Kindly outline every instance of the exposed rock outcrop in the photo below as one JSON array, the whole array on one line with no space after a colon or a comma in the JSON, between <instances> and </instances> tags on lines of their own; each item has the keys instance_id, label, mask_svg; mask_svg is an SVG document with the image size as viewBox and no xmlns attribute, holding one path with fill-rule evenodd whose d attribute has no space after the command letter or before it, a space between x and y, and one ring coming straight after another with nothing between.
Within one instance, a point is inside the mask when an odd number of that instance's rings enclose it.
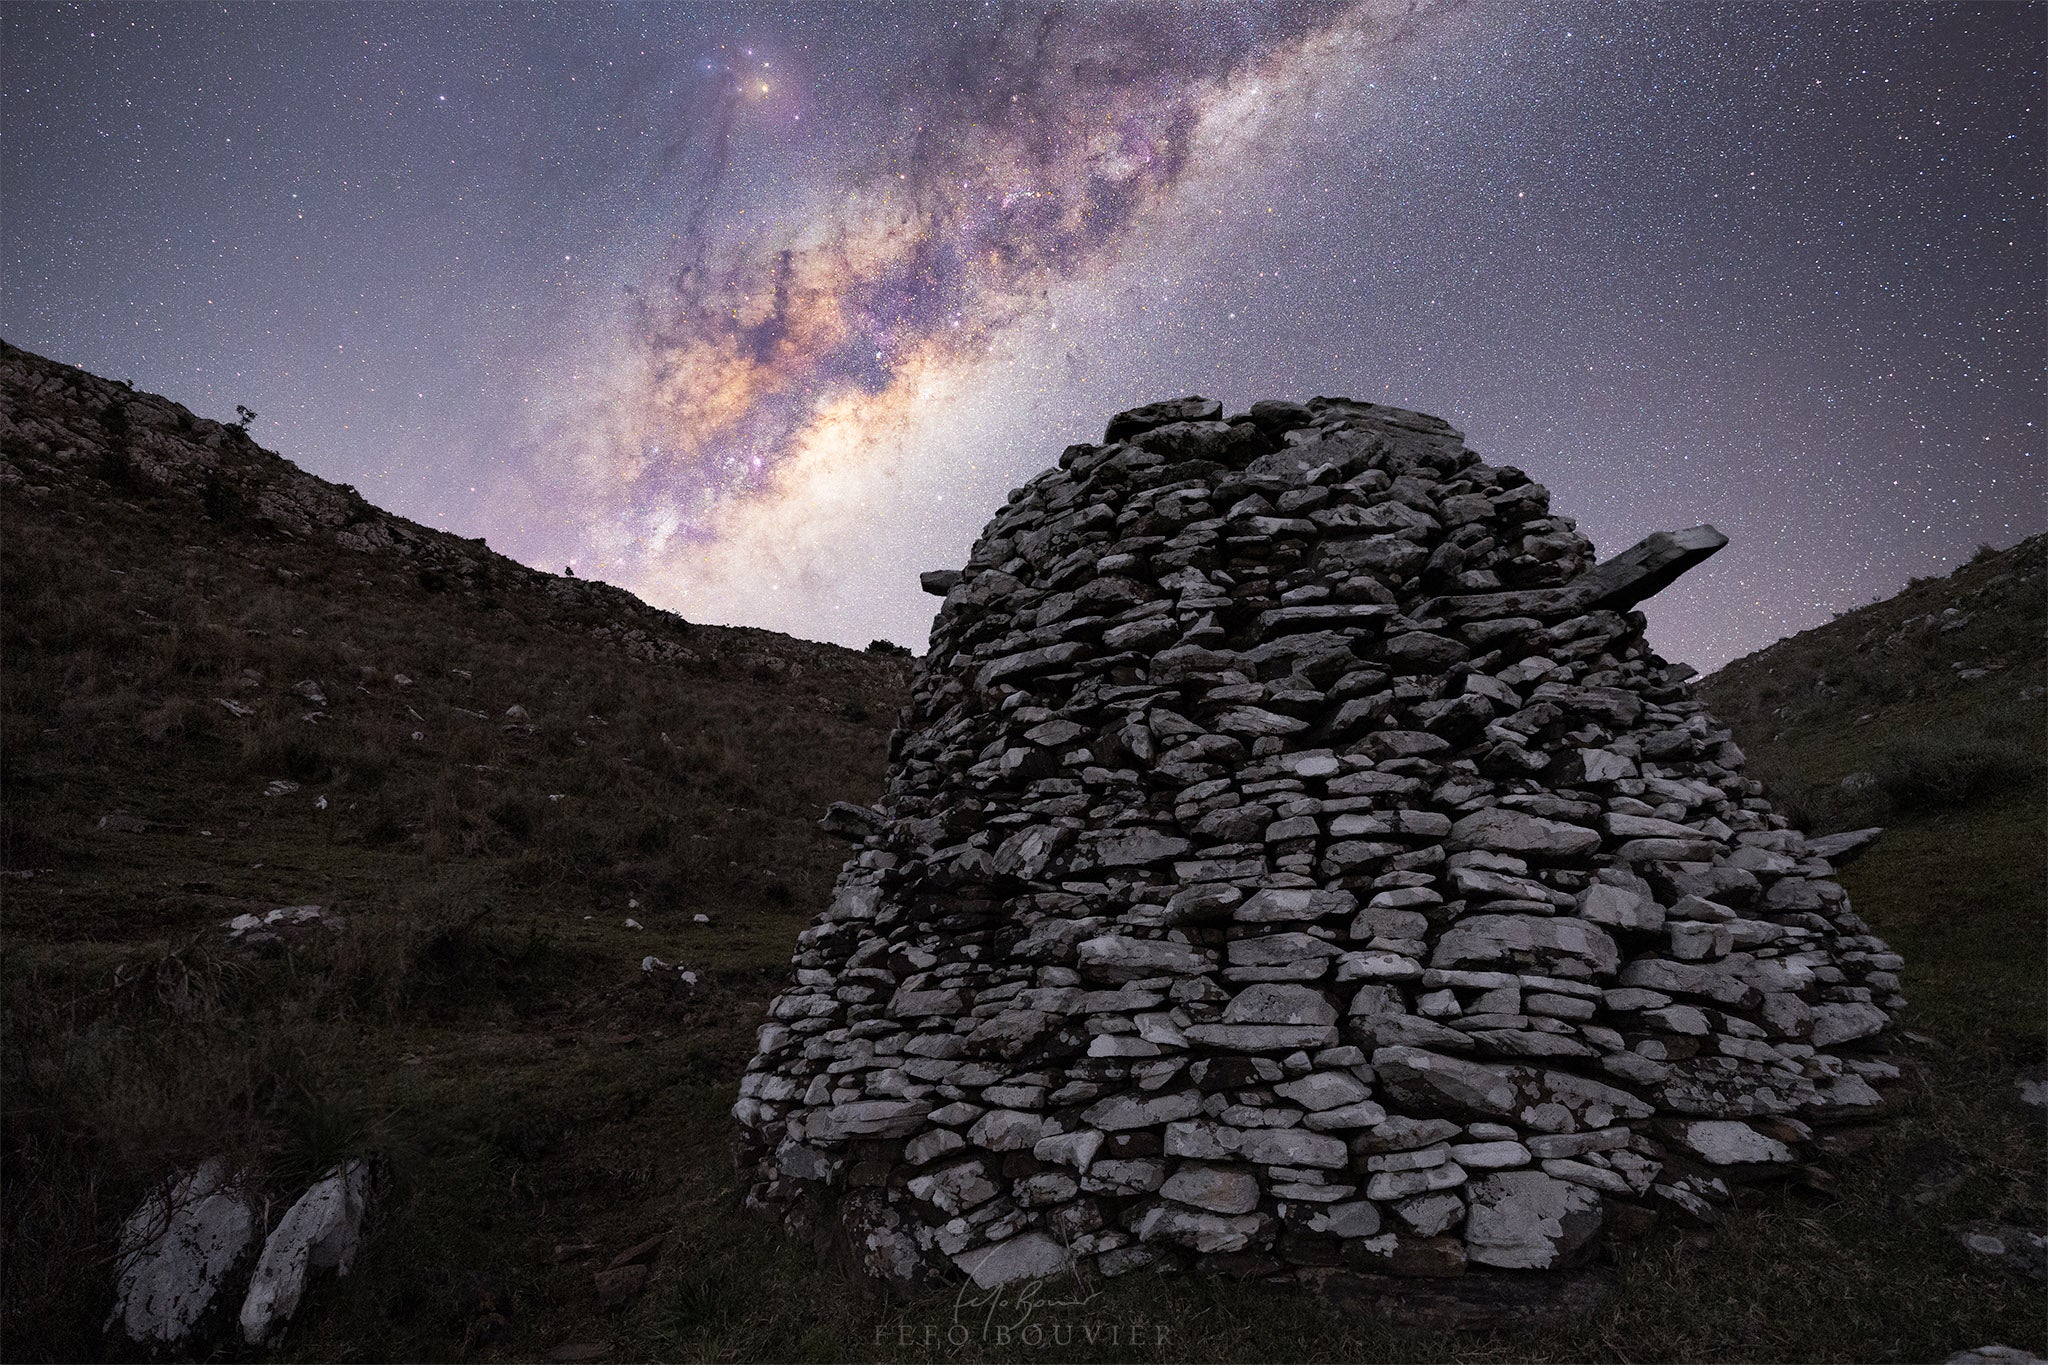
<instances>
[{"instance_id":1,"label":"exposed rock outcrop","mask_svg":"<svg viewBox=\"0 0 2048 1365\"><path fill-rule=\"evenodd\" d=\"M107 1325L136 1343L159 1347L181 1346L216 1313L231 1280L247 1265L262 1231L255 1197L236 1180L225 1161L214 1158L178 1180L169 1191L153 1194L129 1216L122 1228L114 1307Z\"/></svg>"},{"instance_id":2,"label":"exposed rock outcrop","mask_svg":"<svg viewBox=\"0 0 2048 1365\"><path fill-rule=\"evenodd\" d=\"M372 1171L368 1162L357 1157L329 1171L292 1205L265 1241L238 1318L245 1342L262 1345L295 1313L312 1274L330 1270L340 1277L349 1274L361 1244L371 1195Z\"/></svg>"},{"instance_id":3,"label":"exposed rock outcrop","mask_svg":"<svg viewBox=\"0 0 2048 1365\"><path fill-rule=\"evenodd\" d=\"M830 826L858 844L829 907L798 940L794 979L774 1002L736 1107L751 1198L897 1284L964 1272L984 1286L1083 1264L1106 1276L1167 1262L1262 1276L1560 1271L1592 1258L1609 1226L1643 1227L1665 1210L1710 1220L1740 1182L1779 1176L1814 1158L1816 1126L1876 1110L1900 962L1854 915L1829 866L1742 775L1742 753L1645 642L1633 606L1725 542L1708 526L1656 536L1606 563L1523 473L1485 465L1437 418L1348 400L1261 404L1225 422L1218 405L1190 398L1118 415L1104 444L1074 446L995 515L963 571L924 575L945 600L894 743L888 793L873 813L834 811Z\"/></svg>"},{"instance_id":4,"label":"exposed rock outcrop","mask_svg":"<svg viewBox=\"0 0 2048 1365\"><path fill-rule=\"evenodd\" d=\"M276 1336L297 1310L311 1275L324 1270L347 1276L362 1243L373 1190L372 1164L358 1157L335 1167L292 1203L266 1237L263 1224L269 1203L222 1158L213 1158L146 1199L123 1224L114 1303L106 1327L136 1345L190 1350L226 1337L228 1309L239 1299L236 1323L245 1342L259 1347Z\"/></svg>"}]
</instances>

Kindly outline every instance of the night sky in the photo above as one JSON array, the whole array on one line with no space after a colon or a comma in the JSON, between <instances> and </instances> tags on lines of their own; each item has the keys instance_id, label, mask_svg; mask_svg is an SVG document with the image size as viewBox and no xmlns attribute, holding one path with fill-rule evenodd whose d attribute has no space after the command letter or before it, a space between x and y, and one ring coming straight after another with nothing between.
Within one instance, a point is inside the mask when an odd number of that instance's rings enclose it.
<instances>
[{"instance_id":1,"label":"night sky","mask_svg":"<svg viewBox=\"0 0 2048 1365\"><path fill-rule=\"evenodd\" d=\"M2036 6L1408 4L1354 6L720 5L7 5L0 8L0 336L228 419L245 402L263 444L403 515L472 536L535 566L609 579L694 620L758 625L858 646L882 636L922 649L932 610L916 571L957 565L1002 497L1124 406L1197 391L1238 409L1261 397L1354 396L1441 414L1488 460L1527 468L1607 555L1651 531L1713 521L1732 546L1648 607L1659 649L1705 669L2043 527L2044 11Z\"/></svg>"}]
</instances>

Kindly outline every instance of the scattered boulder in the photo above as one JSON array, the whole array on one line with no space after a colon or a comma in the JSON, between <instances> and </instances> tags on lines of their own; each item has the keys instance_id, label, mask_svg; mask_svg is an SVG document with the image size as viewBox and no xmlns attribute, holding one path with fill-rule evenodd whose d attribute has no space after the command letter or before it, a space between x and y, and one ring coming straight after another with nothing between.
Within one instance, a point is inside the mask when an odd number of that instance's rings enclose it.
<instances>
[{"instance_id":1,"label":"scattered boulder","mask_svg":"<svg viewBox=\"0 0 2048 1365\"><path fill-rule=\"evenodd\" d=\"M345 918L318 905L285 906L261 913L244 913L221 923L230 942L249 947L281 944L318 930L339 928Z\"/></svg>"},{"instance_id":2,"label":"scattered boulder","mask_svg":"<svg viewBox=\"0 0 2048 1365\"><path fill-rule=\"evenodd\" d=\"M307 1282L314 1272L332 1270L338 1277L349 1274L362 1241L371 1193L371 1170L367 1161L355 1158L329 1171L292 1205L266 1239L238 1318L245 1342L261 1346L295 1314Z\"/></svg>"},{"instance_id":3,"label":"scattered boulder","mask_svg":"<svg viewBox=\"0 0 2048 1365\"><path fill-rule=\"evenodd\" d=\"M234 1178L224 1160L215 1157L181 1178L167 1191L149 1195L122 1225L114 1307L107 1323L134 1343L155 1347L176 1347L193 1338L221 1304L226 1288L254 1250L260 1233L256 1200Z\"/></svg>"},{"instance_id":4,"label":"scattered boulder","mask_svg":"<svg viewBox=\"0 0 2048 1365\"><path fill-rule=\"evenodd\" d=\"M658 956L649 954L643 957L640 964L642 979L657 984L671 996L687 999L700 995L704 989L704 982L697 972L669 962Z\"/></svg>"},{"instance_id":5,"label":"scattered boulder","mask_svg":"<svg viewBox=\"0 0 2048 1365\"><path fill-rule=\"evenodd\" d=\"M1964 1227L1959 1234L1964 1250L1985 1264L2038 1281L2048 1281L2048 1235L2036 1230L1988 1223L1976 1223Z\"/></svg>"}]
</instances>

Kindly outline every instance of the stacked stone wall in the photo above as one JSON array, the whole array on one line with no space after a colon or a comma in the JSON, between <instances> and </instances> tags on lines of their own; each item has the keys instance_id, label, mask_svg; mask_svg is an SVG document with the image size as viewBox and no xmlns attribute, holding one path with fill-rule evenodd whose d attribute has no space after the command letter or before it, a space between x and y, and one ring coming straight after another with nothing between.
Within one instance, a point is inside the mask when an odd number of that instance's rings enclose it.
<instances>
[{"instance_id":1,"label":"stacked stone wall","mask_svg":"<svg viewBox=\"0 0 2048 1365\"><path fill-rule=\"evenodd\" d=\"M903 1287L962 1271L986 1286L1081 1265L1105 1276L1165 1267L1284 1277L1337 1271L1432 1276L1569 1269L1666 1215L1711 1221L1745 1183L1793 1172L1819 1156L1828 1126L1876 1111L1900 962L1853 914L1825 854L1770 809L1731 738L1646 644L1635 604L1723 542L1707 528L1655 538L1607 564L1523 472L1484 464L1437 418L1348 400L1261 404L1225 422L1218 405L1188 398L1126 413L1008 499L961 570L924 577L945 599L892 748L888 792L875 809L836 808L829 822L857 843L828 908L799 938L792 981L774 1002L736 1106L749 1199Z\"/></svg>"}]
</instances>

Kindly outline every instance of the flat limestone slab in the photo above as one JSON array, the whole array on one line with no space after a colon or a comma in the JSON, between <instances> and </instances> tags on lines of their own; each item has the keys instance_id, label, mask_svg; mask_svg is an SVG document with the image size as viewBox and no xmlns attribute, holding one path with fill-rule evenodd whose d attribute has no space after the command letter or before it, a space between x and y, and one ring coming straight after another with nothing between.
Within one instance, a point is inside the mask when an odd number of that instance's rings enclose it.
<instances>
[{"instance_id":1,"label":"flat limestone slab","mask_svg":"<svg viewBox=\"0 0 2048 1365\"><path fill-rule=\"evenodd\" d=\"M1659 592L1727 545L1728 538L1711 525L1702 524L1685 530L1655 533L1575 580L1571 586L1588 594L1588 610L1606 609L1624 611Z\"/></svg>"},{"instance_id":2,"label":"flat limestone slab","mask_svg":"<svg viewBox=\"0 0 2048 1365\"><path fill-rule=\"evenodd\" d=\"M1435 598L1421 609L1421 615L1456 622L1525 616L1546 619L1598 610L1625 611L1655 595L1728 544L1727 536L1705 524L1682 530L1655 533L1561 587Z\"/></svg>"}]
</instances>

